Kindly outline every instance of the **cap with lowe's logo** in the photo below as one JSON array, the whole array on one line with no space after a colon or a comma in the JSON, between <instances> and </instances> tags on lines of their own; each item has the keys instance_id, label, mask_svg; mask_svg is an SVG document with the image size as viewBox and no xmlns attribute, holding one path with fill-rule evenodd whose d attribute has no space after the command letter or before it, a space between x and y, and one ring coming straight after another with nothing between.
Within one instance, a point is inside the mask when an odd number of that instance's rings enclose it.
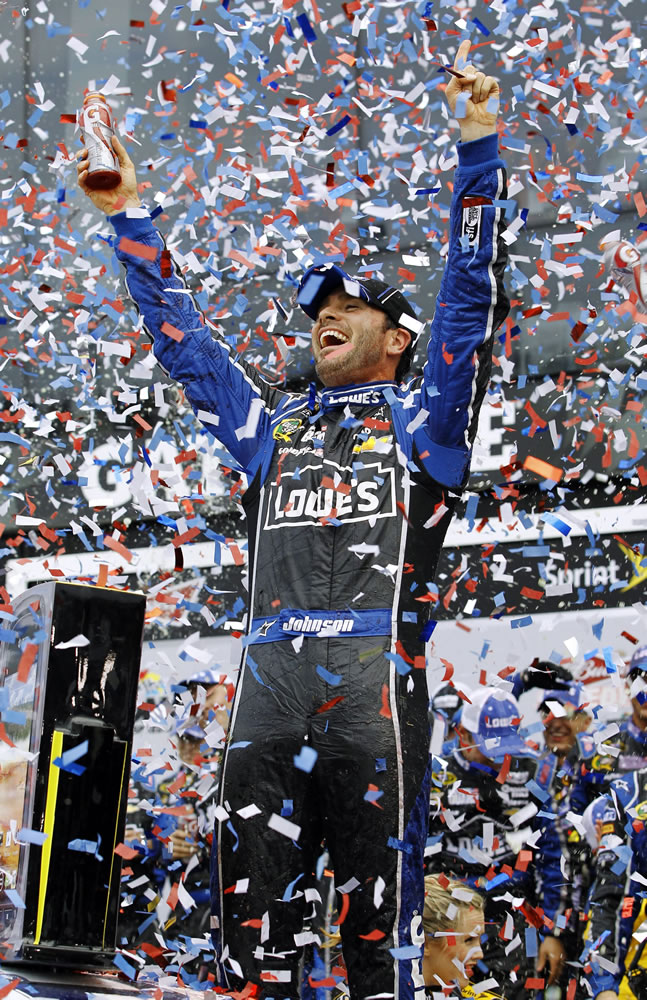
<instances>
[{"instance_id":1,"label":"cap with lowe's logo","mask_svg":"<svg viewBox=\"0 0 647 1000\"><path fill-rule=\"evenodd\" d=\"M515 697L495 687L482 687L469 694L470 702L465 702L462 709L461 724L472 736L476 745L487 758L499 759L508 754L516 756L537 756L536 751L527 744L519 735L520 715L519 706Z\"/></svg>"},{"instance_id":2,"label":"cap with lowe's logo","mask_svg":"<svg viewBox=\"0 0 647 1000\"><path fill-rule=\"evenodd\" d=\"M400 290L378 279L352 276L336 265L313 265L303 275L297 293L297 302L303 310L312 320L316 321L322 301L340 286L350 295L361 299L370 305L386 313L396 326L404 326L412 335L413 342L424 325L417 319L414 308Z\"/></svg>"}]
</instances>

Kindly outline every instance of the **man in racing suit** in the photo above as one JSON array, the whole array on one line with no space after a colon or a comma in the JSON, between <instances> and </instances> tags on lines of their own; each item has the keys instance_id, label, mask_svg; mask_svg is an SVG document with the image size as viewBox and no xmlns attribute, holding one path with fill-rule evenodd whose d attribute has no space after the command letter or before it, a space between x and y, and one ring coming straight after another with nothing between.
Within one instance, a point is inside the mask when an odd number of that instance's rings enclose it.
<instances>
[{"instance_id":1,"label":"man in racing suit","mask_svg":"<svg viewBox=\"0 0 647 1000\"><path fill-rule=\"evenodd\" d=\"M612 778L647 766L647 644L636 649L626 667L626 687L631 701L632 713L617 724L584 734L578 741L582 760L578 777L573 787L570 799L570 807L573 812L582 814L590 804L607 790Z\"/></svg>"},{"instance_id":2,"label":"man in racing suit","mask_svg":"<svg viewBox=\"0 0 647 1000\"><path fill-rule=\"evenodd\" d=\"M589 982L596 1000L627 1000L647 997L647 954L644 949L647 929L647 908L645 897L647 872L647 766L613 778L607 793L589 806L584 815L584 825L592 850L598 849L595 867L595 876L590 896L590 924L587 931L588 945L585 955L590 964Z\"/></svg>"},{"instance_id":3,"label":"man in racing suit","mask_svg":"<svg viewBox=\"0 0 647 1000\"><path fill-rule=\"evenodd\" d=\"M568 870L561 871L562 850L547 792L537 783L538 755L519 736L520 709L514 696L494 687L481 687L470 693L457 728L458 746L448 746L449 752L444 758L434 757L430 803L429 842L425 853L428 872L450 874L484 894L486 934L482 947L485 964L507 1000L527 997L526 981L545 978L547 986L560 978L565 954L560 938L567 924L567 905L570 888Z\"/></svg>"},{"instance_id":4,"label":"man in racing suit","mask_svg":"<svg viewBox=\"0 0 647 1000\"><path fill-rule=\"evenodd\" d=\"M454 504L467 476L478 411L487 385L493 335L509 309L502 283L506 249L500 236L506 187L496 136L497 83L465 64L470 42L463 42L446 91L450 109L460 111L459 167L454 178L448 261L440 289L423 376L400 385L394 372L416 326L404 295L380 282L351 279L338 269L315 268L306 274L299 296L303 308L313 319L313 353L323 390L299 396L270 386L205 325L149 218L139 209L133 165L117 139L123 180L116 192L88 192L81 159L78 183L110 216L117 233L117 253L159 361L181 383L194 410L212 415L206 422L245 472L250 483L244 498L249 534L250 595L249 623L223 769L212 878L213 923L217 949L230 987L252 982L261 996L298 998L302 922L316 856L325 835L335 871L343 946L352 997L421 997L423 854L427 828L429 727L424 648L430 606L429 587Z\"/></svg>"}]
</instances>

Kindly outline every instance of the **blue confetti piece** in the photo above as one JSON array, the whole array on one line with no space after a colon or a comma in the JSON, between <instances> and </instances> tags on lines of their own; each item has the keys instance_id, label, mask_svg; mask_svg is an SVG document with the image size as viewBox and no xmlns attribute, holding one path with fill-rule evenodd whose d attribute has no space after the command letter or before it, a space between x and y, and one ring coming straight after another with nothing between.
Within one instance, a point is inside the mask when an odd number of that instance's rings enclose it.
<instances>
[{"instance_id":1,"label":"blue confetti piece","mask_svg":"<svg viewBox=\"0 0 647 1000\"><path fill-rule=\"evenodd\" d=\"M239 843L239 838L236 831L231 822L231 820L228 820L226 826L235 839L235 842L232 848L234 852L238 849Z\"/></svg>"},{"instance_id":2,"label":"blue confetti piece","mask_svg":"<svg viewBox=\"0 0 647 1000\"><path fill-rule=\"evenodd\" d=\"M91 855L96 855L98 850L98 842L87 840L80 838L76 838L67 843L68 849Z\"/></svg>"},{"instance_id":3,"label":"blue confetti piece","mask_svg":"<svg viewBox=\"0 0 647 1000\"><path fill-rule=\"evenodd\" d=\"M458 96L454 111L454 117L459 120L465 117L467 108L468 94L463 91Z\"/></svg>"},{"instance_id":4,"label":"blue confetti piece","mask_svg":"<svg viewBox=\"0 0 647 1000\"><path fill-rule=\"evenodd\" d=\"M555 515L550 512L545 512L542 516L543 522L550 524L564 536L568 536L571 530L571 526Z\"/></svg>"},{"instance_id":5,"label":"blue confetti piece","mask_svg":"<svg viewBox=\"0 0 647 1000\"><path fill-rule=\"evenodd\" d=\"M397 673L401 676L406 676L412 670L411 665L409 665L398 653L384 653L386 659L394 663Z\"/></svg>"},{"instance_id":6,"label":"blue confetti piece","mask_svg":"<svg viewBox=\"0 0 647 1000\"><path fill-rule=\"evenodd\" d=\"M327 136L332 136L339 132L345 125L349 123L351 119L349 115L344 115L338 122L325 132Z\"/></svg>"},{"instance_id":7,"label":"blue confetti piece","mask_svg":"<svg viewBox=\"0 0 647 1000\"><path fill-rule=\"evenodd\" d=\"M295 767L307 773L311 772L317 759L318 755L317 751L313 748L308 746L303 746L297 755L294 755L293 760Z\"/></svg>"},{"instance_id":8,"label":"blue confetti piece","mask_svg":"<svg viewBox=\"0 0 647 1000\"><path fill-rule=\"evenodd\" d=\"M25 904L18 892L14 889L5 888L4 891L5 894L12 904L16 909L26 909Z\"/></svg>"},{"instance_id":9,"label":"blue confetti piece","mask_svg":"<svg viewBox=\"0 0 647 1000\"><path fill-rule=\"evenodd\" d=\"M528 958L536 958L538 954L537 935L535 927L530 926L530 927L525 928L525 944L526 954Z\"/></svg>"},{"instance_id":10,"label":"blue confetti piece","mask_svg":"<svg viewBox=\"0 0 647 1000\"><path fill-rule=\"evenodd\" d=\"M298 881L302 878L304 873L301 871L293 881L289 883L284 892L282 899L283 902L288 902L292 901L294 889Z\"/></svg>"},{"instance_id":11,"label":"blue confetti piece","mask_svg":"<svg viewBox=\"0 0 647 1000\"><path fill-rule=\"evenodd\" d=\"M435 629L438 621L433 620L429 620L422 629L419 635L420 640L424 642L428 641Z\"/></svg>"},{"instance_id":12,"label":"blue confetti piece","mask_svg":"<svg viewBox=\"0 0 647 1000\"><path fill-rule=\"evenodd\" d=\"M400 960L406 960L418 958L422 955L422 950L420 946L414 945L409 945L389 949L390 952L395 959Z\"/></svg>"},{"instance_id":13,"label":"blue confetti piece","mask_svg":"<svg viewBox=\"0 0 647 1000\"><path fill-rule=\"evenodd\" d=\"M410 854L412 853L412 845L405 842L390 836L387 840L387 846L403 852L403 853Z\"/></svg>"},{"instance_id":14,"label":"blue confetti piece","mask_svg":"<svg viewBox=\"0 0 647 1000\"><path fill-rule=\"evenodd\" d=\"M45 833L28 828L21 828L18 832L16 839L18 843L31 844L40 846L48 839L49 835Z\"/></svg>"},{"instance_id":15,"label":"blue confetti piece","mask_svg":"<svg viewBox=\"0 0 647 1000\"><path fill-rule=\"evenodd\" d=\"M248 665L254 677L258 683L262 686L266 687L270 690L272 690L271 686L265 683L260 676L256 662L248 654L246 661L246 665Z\"/></svg>"},{"instance_id":16,"label":"blue confetti piece","mask_svg":"<svg viewBox=\"0 0 647 1000\"><path fill-rule=\"evenodd\" d=\"M307 42L311 44L317 41L317 37L312 27L306 14L302 13L297 16L296 20L300 27Z\"/></svg>"},{"instance_id":17,"label":"blue confetti piece","mask_svg":"<svg viewBox=\"0 0 647 1000\"><path fill-rule=\"evenodd\" d=\"M487 880L485 888L488 892L509 880L509 876L504 873L500 873L491 880Z\"/></svg>"},{"instance_id":18,"label":"blue confetti piece","mask_svg":"<svg viewBox=\"0 0 647 1000\"><path fill-rule=\"evenodd\" d=\"M6 432L2 432L0 435L0 442L4 442L17 445L26 448L27 450L31 450L31 445L26 439L16 434Z\"/></svg>"},{"instance_id":19,"label":"blue confetti piece","mask_svg":"<svg viewBox=\"0 0 647 1000\"><path fill-rule=\"evenodd\" d=\"M297 297L299 304L304 305L308 305L314 301L320 288L324 281L324 275L313 273L307 277L304 283L300 288Z\"/></svg>"},{"instance_id":20,"label":"blue confetti piece","mask_svg":"<svg viewBox=\"0 0 647 1000\"><path fill-rule=\"evenodd\" d=\"M2 710L2 722L18 726L24 726L26 717L24 713L6 709ZM5 630L0 630L0 632Z\"/></svg>"},{"instance_id":21,"label":"blue confetti piece","mask_svg":"<svg viewBox=\"0 0 647 1000\"><path fill-rule=\"evenodd\" d=\"M475 15L471 20L483 35L490 36L490 31Z\"/></svg>"},{"instance_id":22,"label":"blue confetti piece","mask_svg":"<svg viewBox=\"0 0 647 1000\"><path fill-rule=\"evenodd\" d=\"M511 628L518 628L525 627L531 625L533 620L531 616L524 616L524 617L517 619L511 621Z\"/></svg>"},{"instance_id":23,"label":"blue confetti piece","mask_svg":"<svg viewBox=\"0 0 647 1000\"><path fill-rule=\"evenodd\" d=\"M332 673L319 664L316 668L316 673L328 684L335 687L341 683L342 679L340 675Z\"/></svg>"},{"instance_id":24,"label":"blue confetti piece","mask_svg":"<svg viewBox=\"0 0 647 1000\"><path fill-rule=\"evenodd\" d=\"M136 978L138 970L124 958L121 953L117 952L113 960L113 964L128 978L132 980Z\"/></svg>"},{"instance_id":25,"label":"blue confetti piece","mask_svg":"<svg viewBox=\"0 0 647 1000\"><path fill-rule=\"evenodd\" d=\"M550 798L550 794L540 787L534 779L530 779L527 783L526 786L533 796L537 797L542 802L546 802L546 800Z\"/></svg>"},{"instance_id":26,"label":"blue confetti piece","mask_svg":"<svg viewBox=\"0 0 647 1000\"><path fill-rule=\"evenodd\" d=\"M78 776L85 771L85 767L77 764L76 761L85 756L88 750L88 739L66 751L59 757L55 758L53 764L61 770L74 774Z\"/></svg>"}]
</instances>

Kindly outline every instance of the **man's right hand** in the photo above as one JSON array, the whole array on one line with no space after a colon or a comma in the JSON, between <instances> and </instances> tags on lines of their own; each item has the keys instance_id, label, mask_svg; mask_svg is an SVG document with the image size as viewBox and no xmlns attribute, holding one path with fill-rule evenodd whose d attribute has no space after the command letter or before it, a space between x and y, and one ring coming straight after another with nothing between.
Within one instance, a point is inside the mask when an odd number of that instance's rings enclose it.
<instances>
[{"instance_id":1,"label":"man's right hand","mask_svg":"<svg viewBox=\"0 0 647 1000\"><path fill-rule=\"evenodd\" d=\"M536 657L530 665L522 674L523 687L524 691L535 689L552 690L567 690L573 683L573 676L567 669L551 661L544 661Z\"/></svg>"},{"instance_id":2,"label":"man's right hand","mask_svg":"<svg viewBox=\"0 0 647 1000\"><path fill-rule=\"evenodd\" d=\"M107 215L111 215L124 211L130 207L141 207L141 202L138 195L135 167L126 150L116 135L112 139L112 145L118 157L121 171L121 182L116 188L109 190L93 190L87 186L88 150L84 149L79 155L77 165L77 173L79 185L83 191L100 211Z\"/></svg>"}]
</instances>

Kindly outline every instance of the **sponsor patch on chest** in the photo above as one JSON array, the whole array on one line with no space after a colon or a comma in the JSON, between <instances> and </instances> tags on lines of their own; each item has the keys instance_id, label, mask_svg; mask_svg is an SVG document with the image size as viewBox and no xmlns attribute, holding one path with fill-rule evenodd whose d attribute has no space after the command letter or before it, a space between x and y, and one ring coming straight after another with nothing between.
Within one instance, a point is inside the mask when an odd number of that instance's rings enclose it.
<instances>
[{"instance_id":1,"label":"sponsor patch on chest","mask_svg":"<svg viewBox=\"0 0 647 1000\"><path fill-rule=\"evenodd\" d=\"M376 461L353 470L350 482L332 472L327 474L326 465L307 466L291 471L282 471L280 477L266 487L264 528L268 530L290 526L334 524L397 516L395 470Z\"/></svg>"}]
</instances>

